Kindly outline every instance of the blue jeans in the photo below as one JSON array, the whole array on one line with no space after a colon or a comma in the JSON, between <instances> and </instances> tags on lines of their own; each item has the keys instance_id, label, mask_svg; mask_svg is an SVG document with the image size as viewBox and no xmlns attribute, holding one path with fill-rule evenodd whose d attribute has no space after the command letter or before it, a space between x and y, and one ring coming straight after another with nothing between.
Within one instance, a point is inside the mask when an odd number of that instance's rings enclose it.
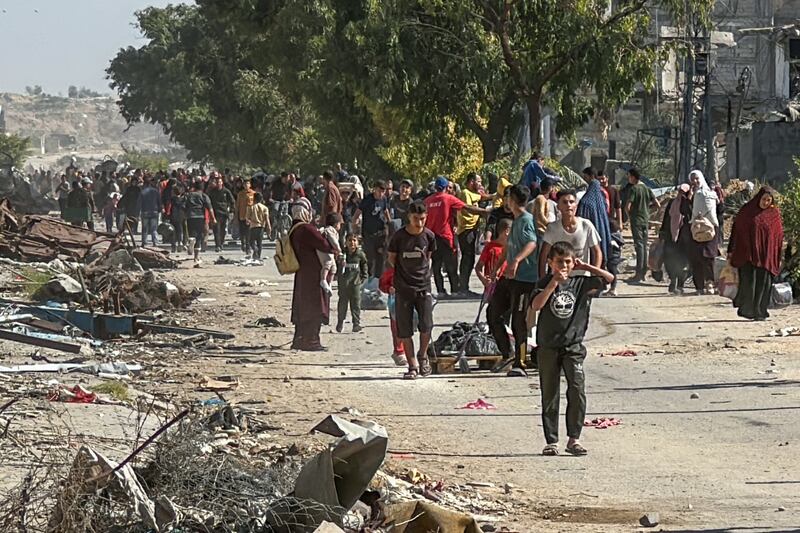
<instances>
[{"instance_id":1,"label":"blue jeans","mask_svg":"<svg viewBox=\"0 0 800 533\"><path fill-rule=\"evenodd\" d=\"M152 244L155 246L157 242L158 215L143 215L142 220L142 246L146 245L148 234L152 239Z\"/></svg>"}]
</instances>

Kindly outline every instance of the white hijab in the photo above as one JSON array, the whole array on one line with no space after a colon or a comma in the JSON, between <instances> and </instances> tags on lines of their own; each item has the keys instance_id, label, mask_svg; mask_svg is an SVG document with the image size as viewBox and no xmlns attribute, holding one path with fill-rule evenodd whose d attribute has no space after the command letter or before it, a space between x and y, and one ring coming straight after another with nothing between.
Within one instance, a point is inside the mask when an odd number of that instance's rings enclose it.
<instances>
[{"instance_id":1,"label":"white hijab","mask_svg":"<svg viewBox=\"0 0 800 533\"><path fill-rule=\"evenodd\" d=\"M699 178L699 187L694 192L692 215L692 221L702 217L706 218L718 227L719 223L716 211L718 199L715 191L710 188L702 172L698 170L693 170L690 174L690 183L693 176Z\"/></svg>"}]
</instances>

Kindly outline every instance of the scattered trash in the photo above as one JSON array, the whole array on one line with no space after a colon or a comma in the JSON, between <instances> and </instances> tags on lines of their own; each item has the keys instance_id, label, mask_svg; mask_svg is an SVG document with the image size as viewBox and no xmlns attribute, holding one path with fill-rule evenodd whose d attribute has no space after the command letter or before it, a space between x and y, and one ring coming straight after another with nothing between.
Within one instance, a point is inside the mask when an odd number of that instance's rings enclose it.
<instances>
[{"instance_id":1,"label":"scattered trash","mask_svg":"<svg viewBox=\"0 0 800 533\"><path fill-rule=\"evenodd\" d=\"M311 432L319 432L338 437L337 441L304 465L296 481L294 493L296 497L313 500L326 505L351 508L367 487L384 460L388 445L388 438L385 428L372 422L365 422L361 425L345 421L335 415L331 415L313 428Z\"/></svg>"},{"instance_id":2,"label":"scattered trash","mask_svg":"<svg viewBox=\"0 0 800 533\"><path fill-rule=\"evenodd\" d=\"M638 357L638 353L635 351L631 349L625 349L611 354L611 356L624 357Z\"/></svg>"},{"instance_id":3,"label":"scattered trash","mask_svg":"<svg viewBox=\"0 0 800 533\"><path fill-rule=\"evenodd\" d=\"M387 506L384 510L385 518L382 525L405 533L427 533L431 531L438 531L450 533L481 533L480 526L472 516L448 510L428 502L422 501L409 501Z\"/></svg>"},{"instance_id":4,"label":"scattered trash","mask_svg":"<svg viewBox=\"0 0 800 533\"><path fill-rule=\"evenodd\" d=\"M286 327L285 324L273 317L263 317L265 318L260 318L256 321L255 326L271 327Z\"/></svg>"},{"instance_id":5,"label":"scattered trash","mask_svg":"<svg viewBox=\"0 0 800 533\"><path fill-rule=\"evenodd\" d=\"M483 410L496 410L496 406L483 400L479 398L478 400L470 402L461 407L457 408L458 409Z\"/></svg>"},{"instance_id":6,"label":"scattered trash","mask_svg":"<svg viewBox=\"0 0 800 533\"><path fill-rule=\"evenodd\" d=\"M234 280L230 281L225 284L226 287L257 287L276 286L277 283L261 279L252 280L248 279L244 279L242 280Z\"/></svg>"},{"instance_id":7,"label":"scattered trash","mask_svg":"<svg viewBox=\"0 0 800 533\"><path fill-rule=\"evenodd\" d=\"M647 513L640 518L639 522L642 526L647 528L654 527L658 526L660 522L660 518L658 513Z\"/></svg>"},{"instance_id":8,"label":"scattered trash","mask_svg":"<svg viewBox=\"0 0 800 533\"><path fill-rule=\"evenodd\" d=\"M782 512L786 511L786 508L782 506L780 506L777 508L777 512Z\"/></svg>"},{"instance_id":9,"label":"scattered trash","mask_svg":"<svg viewBox=\"0 0 800 533\"><path fill-rule=\"evenodd\" d=\"M777 283L772 286L772 291L770 304L769 308L782 308L791 305L793 301L793 295L791 285L785 282L783 283Z\"/></svg>"},{"instance_id":10,"label":"scattered trash","mask_svg":"<svg viewBox=\"0 0 800 533\"><path fill-rule=\"evenodd\" d=\"M214 262L215 265L247 266L263 266L263 261L258 259L244 259L238 260L227 258L223 256L219 256Z\"/></svg>"},{"instance_id":11,"label":"scattered trash","mask_svg":"<svg viewBox=\"0 0 800 533\"><path fill-rule=\"evenodd\" d=\"M211 378L207 376L203 376L198 386L198 391L203 392L215 392L232 391L238 388L240 383L238 378L231 376L221 376L217 378Z\"/></svg>"},{"instance_id":12,"label":"scattered trash","mask_svg":"<svg viewBox=\"0 0 800 533\"><path fill-rule=\"evenodd\" d=\"M257 296L263 298L271 298L271 294L268 292L264 291L264 292L257 293Z\"/></svg>"},{"instance_id":13,"label":"scattered trash","mask_svg":"<svg viewBox=\"0 0 800 533\"><path fill-rule=\"evenodd\" d=\"M768 335L770 337L780 337L793 336L800 335L800 328L796 327L787 327L771 331Z\"/></svg>"},{"instance_id":14,"label":"scattered trash","mask_svg":"<svg viewBox=\"0 0 800 533\"><path fill-rule=\"evenodd\" d=\"M620 425L622 423L621 419L602 417L584 421L584 427L592 427L596 429L605 429Z\"/></svg>"},{"instance_id":15,"label":"scattered trash","mask_svg":"<svg viewBox=\"0 0 800 533\"><path fill-rule=\"evenodd\" d=\"M0 366L0 374L5 373L51 372L63 372L80 371L85 373L96 374L100 373L126 375L130 373L138 372L142 370L142 366L137 364L117 363L90 364L76 363L50 363L48 364L18 365L10 367Z\"/></svg>"},{"instance_id":16,"label":"scattered trash","mask_svg":"<svg viewBox=\"0 0 800 533\"><path fill-rule=\"evenodd\" d=\"M97 394L86 389L79 385L70 388L60 385L49 392L48 397L48 401L56 401L72 403L96 403L98 399Z\"/></svg>"},{"instance_id":17,"label":"scattered trash","mask_svg":"<svg viewBox=\"0 0 800 533\"><path fill-rule=\"evenodd\" d=\"M355 417L359 417L363 416L361 412L358 410L354 408L350 407L344 407L340 409L341 414L342 413L348 414L351 416Z\"/></svg>"}]
</instances>

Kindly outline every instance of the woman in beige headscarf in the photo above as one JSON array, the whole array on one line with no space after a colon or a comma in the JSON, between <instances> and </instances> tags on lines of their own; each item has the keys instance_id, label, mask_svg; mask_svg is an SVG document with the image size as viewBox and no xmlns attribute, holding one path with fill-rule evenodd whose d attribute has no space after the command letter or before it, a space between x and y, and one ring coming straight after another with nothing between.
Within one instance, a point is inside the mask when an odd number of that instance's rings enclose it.
<instances>
[{"instance_id":1,"label":"woman in beige headscarf","mask_svg":"<svg viewBox=\"0 0 800 533\"><path fill-rule=\"evenodd\" d=\"M322 324L327 324L329 320L330 298L320 285L321 277L321 266L317 252L334 253L332 246L312 223L313 217L308 199L302 198L291 206L293 226L290 236L290 241L300 267L294 278L291 321L295 326L295 331L292 348L307 351L324 351L325 349L321 344L319 335Z\"/></svg>"},{"instance_id":2,"label":"woman in beige headscarf","mask_svg":"<svg viewBox=\"0 0 800 533\"><path fill-rule=\"evenodd\" d=\"M719 199L715 191L711 189L701 171L695 170L690 173L690 182L693 191L692 212L691 223L704 219L714 227L714 237L707 241L692 240L694 245L689 256L694 284L698 294L714 294L715 290L713 267L714 259L719 256L720 230L720 223L717 212L717 206Z\"/></svg>"}]
</instances>

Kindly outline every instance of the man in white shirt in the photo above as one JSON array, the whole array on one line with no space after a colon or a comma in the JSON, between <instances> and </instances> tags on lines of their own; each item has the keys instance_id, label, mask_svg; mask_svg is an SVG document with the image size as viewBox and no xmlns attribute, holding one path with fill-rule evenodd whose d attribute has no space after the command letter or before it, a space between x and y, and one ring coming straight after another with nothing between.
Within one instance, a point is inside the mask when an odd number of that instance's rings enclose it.
<instances>
[{"instance_id":1,"label":"man in white shirt","mask_svg":"<svg viewBox=\"0 0 800 533\"><path fill-rule=\"evenodd\" d=\"M563 190L557 194L557 206L562 218L549 224L542 238L542 245L540 246L539 271L540 278L544 277L547 263L547 257L553 244L560 242L568 242L575 249L576 257L586 264L590 264L599 268L602 263L603 257L600 245L600 238L597 231L590 221L576 216L577 204L577 197L574 190ZM574 270L571 275L587 275L583 270Z\"/></svg>"}]
</instances>

